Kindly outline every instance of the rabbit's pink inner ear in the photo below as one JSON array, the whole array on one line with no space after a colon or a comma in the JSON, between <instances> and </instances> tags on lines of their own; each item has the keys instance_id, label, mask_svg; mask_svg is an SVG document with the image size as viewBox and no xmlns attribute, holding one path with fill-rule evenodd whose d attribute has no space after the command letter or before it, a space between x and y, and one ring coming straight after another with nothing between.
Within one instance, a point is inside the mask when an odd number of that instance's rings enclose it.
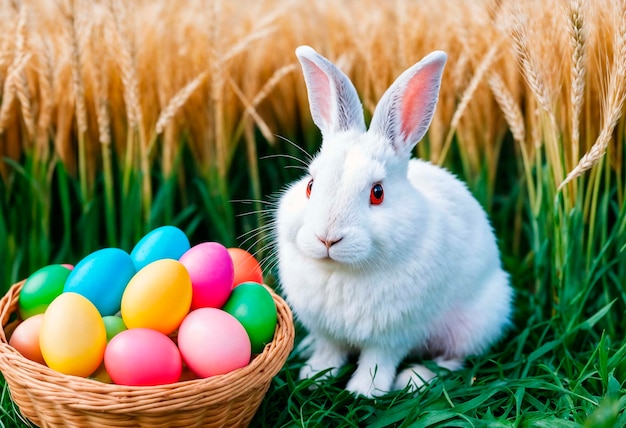
<instances>
[{"instance_id":1,"label":"rabbit's pink inner ear","mask_svg":"<svg viewBox=\"0 0 626 428\"><path fill-rule=\"evenodd\" d=\"M309 98L311 112L315 123L320 127L329 127L331 120L332 101L331 86L331 82L328 76L313 62L304 58L303 59L308 65L305 70L305 77Z\"/></svg>"},{"instance_id":2,"label":"rabbit's pink inner ear","mask_svg":"<svg viewBox=\"0 0 626 428\"><path fill-rule=\"evenodd\" d=\"M433 89L438 87L437 80L440 74L441 66L435 63L426 65L408 81L407 86L401 98L401 112L400 133L406 144L416 143L415 139L420 134L429 126L435 103L437 98L436 93L433 101Z\"/></svg>"}]
</instances>

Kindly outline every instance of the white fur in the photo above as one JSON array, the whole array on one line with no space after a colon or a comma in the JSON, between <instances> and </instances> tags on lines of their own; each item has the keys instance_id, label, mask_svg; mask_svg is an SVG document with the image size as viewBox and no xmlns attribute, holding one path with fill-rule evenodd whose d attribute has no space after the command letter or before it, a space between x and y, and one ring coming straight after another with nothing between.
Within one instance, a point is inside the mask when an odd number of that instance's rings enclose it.
<instances>
[{"instance_id":1,"label":"white fur","mask_svg":"<svg viewBox=\"0 0 626 428\"><path fill-rule=\"evenodd\" d=\"M463 183L443 169L421 160L409 160L412 149L428 128L438 96L440 80L446 58L443 52L433 53L401 75L382 98L375 112L369 132L363 129L361 106L353 101L356 91L346 76L327 60L306 46L296 51L303 67L316 124L323 128L323 143L306 176L292 184L281 196L276 221L280 279L286 298L299 320L308 330L311 355L299 376L304 379L329 368L332 376L352 352L359 352L358 366L346 389L369 397L411 385L417 389L436 375L423 366L414 366L397 375L397 367L407 356L415 354L433 358L441 367L453 370L460 368L466 356L480 354L499 338L509 322L512 294L508 274L502 270L496 239L485 212ZM385 198L380 205L370 205L370 190L375 183L383 184ZM306 194L307 183L314 179L310 199ZM320 101L320 94L330 95L330 102Z\"/></svg>"}]
</instances>

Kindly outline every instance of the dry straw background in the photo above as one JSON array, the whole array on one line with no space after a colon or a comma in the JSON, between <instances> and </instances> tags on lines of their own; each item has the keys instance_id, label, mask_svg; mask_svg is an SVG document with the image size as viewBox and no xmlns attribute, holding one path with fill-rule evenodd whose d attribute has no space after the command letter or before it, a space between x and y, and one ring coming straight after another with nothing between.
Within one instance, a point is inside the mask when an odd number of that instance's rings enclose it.
<instances>
[{"instance_id":1,"label":"dry straw background","mask_svg":"<svg viewBox=\"0 0 626 428\"><path fill-rule=\"evenodd\" d=\"M556 185L572 170L577 175L598 160L611 144L615 123L621 133L626 69L625 2L617 0L525 1L401 0L382 2L368 0L343 2L290 0L234 1L147 1L14 0L1 2L0 11L0 80L2 87L0 155L18 159L23 151L35 150L42 159L54 152L74 174L82 167L88 186L111 145L118 157L141 169L158 161L169 174L183 132L199 164L215 163L223 175L228 167L233 146L251 121L272 144L275 133L288 134L293 127L310 127L305 91L292 51L300 44L309 44L337 62L354 80L369 113L390 82L402 71L433 49L444 49L449 55L440 102L429 136L430 157L436 162L446 155L454 134L472 170L486 160L494 171L504 133L510 130L524 156L532 158L534 149L546 143L548 156L561 159L554 168ZM8 167L0 162L0 173L6 177Z\"/></svg>"}]
</instances>

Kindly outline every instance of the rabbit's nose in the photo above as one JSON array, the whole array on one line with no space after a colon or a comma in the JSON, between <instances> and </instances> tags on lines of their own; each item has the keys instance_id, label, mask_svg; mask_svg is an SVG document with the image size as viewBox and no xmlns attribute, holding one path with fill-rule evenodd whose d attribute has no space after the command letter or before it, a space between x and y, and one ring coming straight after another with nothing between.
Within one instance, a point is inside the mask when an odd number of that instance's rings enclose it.
<instances>
[{"instance_id":1,"label":"rabbit's nose","mask_svg":"<svg viewBox=\"0 0 626 428\"><path fill-rule=\"evenodd\" d=\"M323 238L318 236L318 239L325 245L327 249L330 249L330 247L341 241L343 238L341 237L337 239Z\"/></svg>"}]
</instances>

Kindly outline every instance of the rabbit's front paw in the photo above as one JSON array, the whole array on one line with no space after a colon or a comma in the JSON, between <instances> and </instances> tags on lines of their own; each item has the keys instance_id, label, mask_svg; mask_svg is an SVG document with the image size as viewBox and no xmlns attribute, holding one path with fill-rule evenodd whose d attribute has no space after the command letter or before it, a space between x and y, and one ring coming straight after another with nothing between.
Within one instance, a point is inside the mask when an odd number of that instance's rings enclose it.
<instances>
[{"instance_id":1,"label":"rabbit's front paw","mask_svg":"<svg viewBox=\"0 0 626 428\"><path fill-rule=\"evenodd\" d=\"M436 374L423 365L416 365L409 368L405 369L398 373L393 385L393 390L402 390L408 386L408 392L418 392L424 385L428 383L436 377Z\"/></svg>"},{"instance_id":2,"label":"rabbit's front paw","mask_svg":"<svg viewBox=\"0 0 626 428\"><path fill-rule=\"evenodd\" d=\"M408 392L418 392L423 386L432 382L439 374L420 364L416 364L399 372L393 384L393 390L401 390L408 387ZM455 371L461 369L463 366L463 359L446 359L441 357L434 360L440 368L450 371Z\"/></svg>"},{"instance_id":3,"label":"rabbit's front paw","mask_svg":"<svg viewBox=\"0 0 626 428\"><path fill-rule=\"evenodd\" d=\"M350 380L346 386L346 389L356 395L360 395L369 398L373 398L376 391L373 379L370 377L368 378L363 376L359 377L353 376Z\"/></svg>"},{"instance_id":4,"label":"rabbit's front paw","mask_svg":"<svg viewBox=\"0 0 626 428\"><path fill-rule=\"evenodd\" d=\"M318 337L313 343L313 352L311 356L300 370L299 379L301 380L313 377L322 371L328 371L320 377L323 379L336 376L339 368L344 365L347 359L347 352L341 347L331 342Z\"/></svg>"},{"instance_id":5,"label":"rabbit's front paw","mask_svg":"<svg viewBox=\"0 0 626 428\"><path fill-rule=\"evenodd\" d=\"M370 398L383 395L390 391L395 370L393 368L388 369L377 367L366 367L360 364L345 388L356 395L361 395L365 397Z\"/></svg>"}]
</instances>

